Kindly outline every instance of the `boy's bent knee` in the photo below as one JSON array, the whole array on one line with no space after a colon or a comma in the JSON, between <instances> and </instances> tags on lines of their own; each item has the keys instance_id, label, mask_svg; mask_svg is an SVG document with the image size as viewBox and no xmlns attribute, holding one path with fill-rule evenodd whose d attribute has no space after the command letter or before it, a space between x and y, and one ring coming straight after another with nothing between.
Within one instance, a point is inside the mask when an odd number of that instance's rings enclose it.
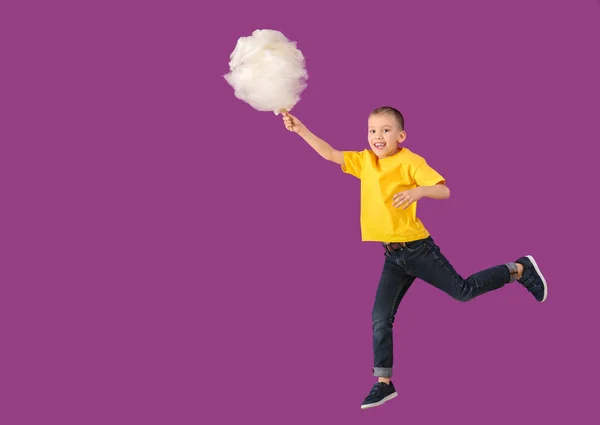
<instances>
[{"instance_id":1,"label":"boy's bent knee","mask_svg":"<svg viewBox=\"0 0 600 425\"><path fill-rule=\"evenodd\" d=\"M468 302L474 298L473 294L470 292L463 292L459 293L453 294L453 298L458 301L462 303Z\"/></svg>"}]
</instances>

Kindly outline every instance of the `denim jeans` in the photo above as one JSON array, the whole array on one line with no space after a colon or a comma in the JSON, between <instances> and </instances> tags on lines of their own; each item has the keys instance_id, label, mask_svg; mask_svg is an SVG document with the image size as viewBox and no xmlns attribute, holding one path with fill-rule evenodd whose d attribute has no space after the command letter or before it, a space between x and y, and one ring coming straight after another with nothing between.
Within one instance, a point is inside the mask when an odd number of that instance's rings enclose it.
<instances>
[{"instance_id":1,"label":"denim jeans","mask_svg":"<svg viewBox=\"0 0 600 425\"><path fill-rule=\"evenodd\" d=\"M385 260L372 312L374 363L373 376L391 378L393 362L393 343L392 330L395 316L400 302L414 280L418 278L437 287L458 301L465 302L485 293L499 288L515 280L516 276L509 271L516 270L514 263L500 264L476 273L465 279L459 275L442 253L432 237L408 243L397 251L391 252L385 252Z\"/></svg>"}]
</instances>

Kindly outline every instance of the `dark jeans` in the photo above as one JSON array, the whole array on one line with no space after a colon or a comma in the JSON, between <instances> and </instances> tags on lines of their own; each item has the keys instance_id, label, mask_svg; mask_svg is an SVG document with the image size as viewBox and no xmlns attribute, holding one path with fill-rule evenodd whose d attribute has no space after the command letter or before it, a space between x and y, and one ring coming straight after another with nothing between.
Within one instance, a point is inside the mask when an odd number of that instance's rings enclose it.
<instances>
[{"instance_id":1,"label":"dark jeans","mask_svg":"<svg viewBox=\"0 0 600 425\"><path fill-rule=\"evenodd\" d=\"M465 302L487 292L498 289L515 279L510 273L508 263L495 266L474 274L466 279L460 276L442 253L432 238L428 238L408 243L397 251L385 254L386 258L378 287L372 312L374 363L373 375L380 377L391 377L393 362L393 345L392 330L395 316L400 302L414 280L418 278L435 286L459 301ZM514 263L509 264L514 267Z\"/></svg>"}]
</instances>

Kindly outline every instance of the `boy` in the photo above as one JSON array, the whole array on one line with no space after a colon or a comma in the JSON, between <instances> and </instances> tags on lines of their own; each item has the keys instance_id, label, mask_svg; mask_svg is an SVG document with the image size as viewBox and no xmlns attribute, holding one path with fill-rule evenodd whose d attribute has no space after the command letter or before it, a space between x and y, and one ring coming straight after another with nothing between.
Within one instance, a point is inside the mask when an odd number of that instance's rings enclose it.
<instances>
[{"instance_id":1,"label":"boy","mask_svg":"<svg viewBox=\"0 0 600 425\"><path fill-rule=\"evenodd\" d=\"M376 407L398 395L391 380L393 360L392 328L399 303L414 280L418 278L435 286L459 301L465 302L485 293L497 289L516 280L528 289L538 301L543 302L547 296L547 284L534 259L530 255L480 271L465 279L460 276L442 253L416 214L417 201L425 197L435 199L447 199L451 195L445 179L420 156L401 146L406 138L403 115L394 107L381 107L372 111L368 120L368 142L371 149L360 151L338 151L309 131L298 118L284 111L283 120L287 129L298 134L318 153L324 158L340 165L343 172L354 176L361 180L361 229L363 241L375 241L383 243L385 260L375 298L372 315L374 363L373 374L378 380L362 403L361 409Z\"/></svg>"}]
</instances>

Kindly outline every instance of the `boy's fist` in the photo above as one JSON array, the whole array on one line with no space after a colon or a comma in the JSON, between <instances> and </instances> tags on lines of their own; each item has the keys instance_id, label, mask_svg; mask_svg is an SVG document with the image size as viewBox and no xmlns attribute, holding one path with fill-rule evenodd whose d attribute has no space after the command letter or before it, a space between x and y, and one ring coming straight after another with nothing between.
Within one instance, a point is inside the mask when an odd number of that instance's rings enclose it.
<instances>
[{"instance_id":1,"label":"boy's fist","mask_svg":"<svg viewBox=\"0 0 600 425\"><path fill-rule=\"evenodd\" d=\"M304 126L300 120L286 111L285 111L283 112L282 113L282 118L285 126L288 130L293 132L298 133L304 128Z\"/></svg>"}]
</instances>

